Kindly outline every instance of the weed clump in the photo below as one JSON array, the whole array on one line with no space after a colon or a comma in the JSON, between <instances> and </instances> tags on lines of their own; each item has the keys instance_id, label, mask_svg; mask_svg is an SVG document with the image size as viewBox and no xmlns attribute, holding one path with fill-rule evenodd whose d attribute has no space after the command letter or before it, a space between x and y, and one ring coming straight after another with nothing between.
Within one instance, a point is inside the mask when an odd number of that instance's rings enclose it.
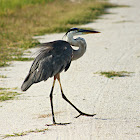
<instances>
[{"instance_id":1,"label":"weed clump","mask_svg":"<svg viewBox=\"0 0 140 140\"><path fill-rule=\"evenodd\" d=\"M121 71L115 72L117 71L106 71L104 72L98 72L95 74L99 74L104 76L108 78L112 78L113 79L115 77L123 77L130 76L131 72L132 73L134 72Z\"/></svg>"}]
</instances>

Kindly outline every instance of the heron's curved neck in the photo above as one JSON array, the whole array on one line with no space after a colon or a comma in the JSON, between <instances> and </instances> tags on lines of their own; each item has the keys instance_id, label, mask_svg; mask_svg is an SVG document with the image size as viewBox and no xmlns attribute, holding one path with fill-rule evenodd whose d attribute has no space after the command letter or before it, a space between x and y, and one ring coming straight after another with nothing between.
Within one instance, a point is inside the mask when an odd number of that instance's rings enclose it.
<instances>
[{"instance_id":1,"label":"heron's curved neck","mask_svg":"<svg viewBox=\"0 0 140 140\"><path fill-rule=\"evenodd\" d=\"M70 33L69 35L68 33L67 40L72 46L79 47L79 49L78 50L74 50L73 48L73 55L72 60L76 60L80 58L82 55L83 57L83 53L84 54L86 50L86 45L87 47L85 40L84 39L79 37L75 39L73 37Z\"/></svg>"}]
</instances>

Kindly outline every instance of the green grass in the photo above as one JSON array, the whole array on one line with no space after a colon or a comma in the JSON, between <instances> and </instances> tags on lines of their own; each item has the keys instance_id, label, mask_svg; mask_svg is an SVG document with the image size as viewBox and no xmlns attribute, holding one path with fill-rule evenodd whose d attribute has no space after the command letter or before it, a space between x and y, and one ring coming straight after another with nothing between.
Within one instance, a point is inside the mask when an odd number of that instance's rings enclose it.
<instances>
[{"instance_id":1,"label":"green grass","mask_svg":"<svg viewBox=\"0 0 140 140\"><path fill-rule=\"evenodd\" d=\"M15 99L15 96L22 94L14 91L18 89L18 87L8 88L0 87L0 102L8 100Z\"/></svg>"},{"instance_id":2,"label":"green grass","mask_svg":"<svg viewBox=\"0 0 140 140\"><path fill-rule=\"evenodd\" d=\"M83 0L79 3L80 2L74 2L63 0L35 0L0 0L0 56L0 67L7 66L11 60L21 60L21 56L23 55L23 51L29 48L31 48L37 45L38 43L37 41L32 39L33 36L46 34L47 33L53 33L66 32L69 28L74 27L78 25L85 24L91 22L95 19L97 19L100 15L105 13L105 9L110 7L114 7L114 5L110 4L107 2L103 2L95 0ZM27 59L23 58L22 61L26 60Z\"/></svg>"},{"instance_id":3,"label":"green grass","mask_svg":"<svg viewBox=\"0 0 140 140\"><path fill-rule=\"evenodd\" d=\"M24 57L26 58L22 57L18 56L20 57L16 57L12 59L15 61L30 61L35 59L33 58L28 58Z\"/></svg>"},{"instance_id":4,"label":"green grass","mask_svg":"<svg viewBox=\"0 0 140 140\"><path fill-rule=\"evenodd\" d=\"M20 95L20 93L12 91L7 91L8 88L0 88L0 102L8 100L14 99L16 95Z\"/></svg>"},{"instance_id":5,"label":"green grass","mask_svg":"<svg viewBox=\"0 0 140 140\"><path fill-rule=\"evenodd\" d=\"M134 72L121 71L115 72L117 71L106 71L104 72L98 72L95 74L99 74L104 76L108 78L121 77L131 76L129 75L132 73Z\"/></svg>"},{"instance_id":6,"label":"green grass","mask_svg":"<svg viewBox=\"0 0 140 140\"><path fill-rule=\"evenodd\" d=\"M8 134L4 136L4 138L15 137L23 136L27 135L31 133L37 133L44 132L48 130L48 128L44 128L46 129L39 129L31 130L19 133Z\"/></svg>"},{"instance_id":7,"label":"green grass","mask_svg":"<svg viewBox=\"0 0 140 140\"><path fill-rule=\"evenodd\" d=\"M8 77L4 75L0 75L0 78L6 78Z\"/></svg>"},{"instance_id":8,"label":"green grass","mask_svg":"<svg viewBox=\"0 0 140 140\"><path fill-rule=\"evenodd\" d=\"M54 0L0 0L0 13L3 14L10 12L11 12L16 9L20 9L27 5L41 4L44 3L42 4L53 1Z\"/></svg>"},{"instance_id":9,"label":"green grass","mask_svg":"<svg viewBox=\"0 0 140 140\"><path fill-rule=\"evenodd\" d=\"M7 90L11 88L1 88L0 86L0 91L3 90Z\"/></svg>"}]
</instances>

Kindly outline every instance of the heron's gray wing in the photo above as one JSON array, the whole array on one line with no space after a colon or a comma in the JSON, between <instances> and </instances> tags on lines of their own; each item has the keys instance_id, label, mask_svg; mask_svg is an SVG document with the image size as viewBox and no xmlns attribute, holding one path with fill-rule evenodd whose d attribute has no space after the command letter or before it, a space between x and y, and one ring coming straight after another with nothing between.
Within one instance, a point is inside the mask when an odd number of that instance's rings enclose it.
<instances>
[{"instance_id":1,"label":"heron's gray wing","mask_svg":"<svg viewBox=\"0 0 140 140\"><path fill-rule=\"evenodd\" d=\"M43 45L47 46L41 50L39 54L35 59L30 69L29 73L25 79L25 80L21 88L24 91L28 89L33 83L37 83L44 80L44 81L48 79L48 78L53 76L61 72L65 69L66 71L69 67L71 62L72 53L72 49L69 43L65 41L59 40L57 41L52 42L45 44L47 43L43 44Z\"/></svg>"}]
</instances>

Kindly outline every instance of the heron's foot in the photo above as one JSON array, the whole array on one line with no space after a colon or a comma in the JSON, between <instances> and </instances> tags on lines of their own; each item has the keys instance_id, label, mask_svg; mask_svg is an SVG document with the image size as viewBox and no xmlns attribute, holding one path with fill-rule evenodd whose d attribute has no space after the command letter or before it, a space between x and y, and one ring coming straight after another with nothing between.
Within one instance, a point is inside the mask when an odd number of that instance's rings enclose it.
<instances>
[{"instance_id":1,"label":"heron's foot","mask_svg":"<svg viewBox=\"0 0 140 140\"><path fill-rule=\"evenodd\" d=\"M44 126L52 126L61 125L65 125L70 124L72 123L58 123L54 122L53 124L47 124Z\"/></svg>"},{"instance_id":2,"label":"heron's foot","mask_svg":"<svg viewBox=\"0 0 140 140\"><path fill-rule=\"evenodd\" d=\"M97 114L88 114L81 112L80 113L80 114L74 118L77 118L81 116L85 116L92 117L96 115Z\"/></svg>"}]
</instances>

